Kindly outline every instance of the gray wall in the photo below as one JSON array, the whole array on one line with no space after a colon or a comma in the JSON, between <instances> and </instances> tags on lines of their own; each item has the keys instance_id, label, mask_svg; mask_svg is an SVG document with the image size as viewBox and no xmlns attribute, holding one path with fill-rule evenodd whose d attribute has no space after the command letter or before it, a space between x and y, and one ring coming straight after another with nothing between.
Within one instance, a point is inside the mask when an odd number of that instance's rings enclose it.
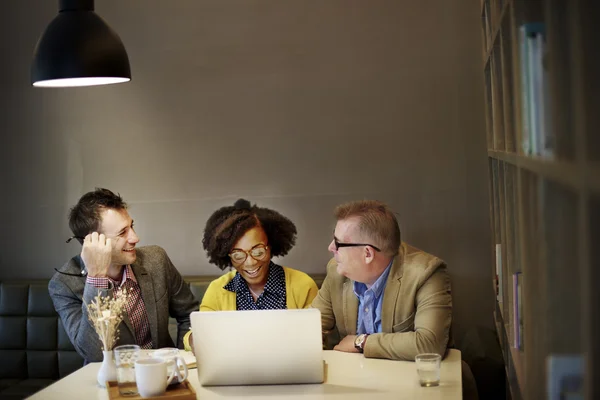
<instances>
[{"instance_id":1,"label":"gray wall","mask_svg":"<svg viewBox=\"0 0 600 400\"><path fill-rule=\"evenodd\" d=\"M131 84L73 89L33 89L29 83L29 65L37 37L57 12L57 1L20 0L4 3L1 19L0 108L2 136L0 167L3 191L0 210L0 279L50 277L53 271L79 250L79 244L63 242L70 235L66 220L67 210L84 193L99 185L121 193L129 203L142 244L162 244L183 275L212 275L220 271L208 263L201 247L202 226L212 211L241 197L278 210L296 222L299 232L297 246L280 263L309 272L323 272L329 255L326 249L333 229L332 209L339 202L370 197L388 202L399 214L404 239L447 260L452 275L458 334L474 324L490 326L493 305L482 84L478 0L458 4L444 0L405 1L157 0L97 0L95 9L120 35L128 50L133 73Z\"/></svg>"}]
</instances>

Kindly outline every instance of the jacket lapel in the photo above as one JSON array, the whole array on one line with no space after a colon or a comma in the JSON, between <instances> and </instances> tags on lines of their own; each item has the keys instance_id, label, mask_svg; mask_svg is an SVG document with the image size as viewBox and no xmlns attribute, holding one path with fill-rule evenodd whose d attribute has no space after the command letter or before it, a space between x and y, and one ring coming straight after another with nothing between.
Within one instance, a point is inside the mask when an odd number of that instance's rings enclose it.
<instances>
[{"instance_id":1,"label":"jacket lapel","mask_svg":"<svg viewBox=\"0 0 600 400\"><path fill-rule=\"evenodd\" d=\"M151 333L153 347L158 348L158 326L156 310L156 305L154 299L154 289L152 279L143 266L137 264L137 260L132 266L133 271L139 286L141 290L142 300L145 306Z\"/></svg>"},{"instance_id":2,"label":"jacket lapel","mask_svg":"<svg viewBox=\"0 0 600 400\"><path fill-rule=\"evenodd\" d=\"M402 244L399 255L395 257L388 277L383 296L382 313L382 332L392 332L394 321L395 309L398 302L397 300L400 294L401 282L403 271L403 263L405 246Z\"/></svg>"},{"instance_id":3,"label":"jacket lapel","mask_svg":"<svg viewBox=\"0 0 600 400\"><path fill-rule=\"evenodd\" d=\"M129 330L131 334L131 336L135 341L135 332L132 324L130 320L129 316L127 312L124 312L123 315L123 321Z\"/></svg>"},{"instance_id":4,"label":"jacket lapel","mask_svg":"<svg viewBox=\"0 0 600 400\"><path fill-rule=\"evenodd\" d=\"M353 284L350 279L346 279L343 286L343 307L346 334L355 334L357 329L358 307L358 299L354 293L353 288Z\"/></svg>"}]
</instances>

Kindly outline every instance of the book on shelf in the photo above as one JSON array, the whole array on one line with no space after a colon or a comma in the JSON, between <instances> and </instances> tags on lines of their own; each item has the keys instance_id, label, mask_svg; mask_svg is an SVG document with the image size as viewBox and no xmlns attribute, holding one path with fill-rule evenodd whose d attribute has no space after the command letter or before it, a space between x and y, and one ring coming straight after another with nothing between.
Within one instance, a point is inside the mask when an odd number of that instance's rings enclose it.
<instances>
[{"instance_id":1,"label":"book on shelf","mask_svg":"<svg viewBox=\"0 0 600 400\"><path fill-rule=\"evenodd\" d=\"M537 22L533 22L520 25L519 33L520 77L521 104L522 108L521 117L521 146L524 154L548 157L553 157L555 142L552 130L550 110L549 75L545 60L547 47L546 42L545 24Z\"/></svg>"},{"instance_id":2,"label":"book on shelf","mask_svg":"<svg viewBox=\"0 0 600 400\"><path fill-rule=\"evenodd\" d=\"M521 272L517 272L513 274L513 319L512 323L513 329L513 347L520 350L523 350L523 335L524 331L523 326L523 309L522 302L523 304L522 289L522 278L523 276Z\"/></svg>"},{"instance_id":3,"label":"book on shelf","mask_svg":"<svg viewBox=\"0 0 600 400\"><path fill-rule=\"evenodd\" d=\"M497 292L496 294L498 303L501 305L503 304L503 284L502 257L502 253L501 244L496 244L495 249L496 270L497 288ZM500 307L501 312L504 310Z\"/></svg>"},{"instance_id":4,"label":"book on shelf","mask_svg":"<svg viewBox=\"0 0 600 400\"><path fill-rule=\"evenodd\" d=\"M496 293L496 301L497 299L500 306L500 314L502 314L502 318L504 318L504 307L501 306L504 302L504 272L502 268L502 244L498 243L496 246L496 275L497 285L498 289Z\"/></svg>"},{"instance_id":5,"label":"book on shelf","mask_svg":"<svg viewBox=\"0 0 600 400\"><path fill-rule=\"evenodd\" d=\"M498 96L497 90L496 83L498 79L498 74L496 68L496 60L492 57L489 62L490 64L490 86L489 86L491 95L490 99L491 101L491 121L492 143L493 147L496 148L496 141L500 134L497 124L500 118L500 111L497 106L496 96Z\"/></svg>"}]
</instances>

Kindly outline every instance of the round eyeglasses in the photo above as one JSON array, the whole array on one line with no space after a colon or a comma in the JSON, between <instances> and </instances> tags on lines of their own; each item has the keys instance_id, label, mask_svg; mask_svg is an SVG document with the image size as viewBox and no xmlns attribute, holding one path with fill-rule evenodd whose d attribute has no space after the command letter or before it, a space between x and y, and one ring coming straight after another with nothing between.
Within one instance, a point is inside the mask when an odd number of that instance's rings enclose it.
<instances>
[{"instance_id":1,"label":"round eyeglasses","mask_svg":"<svg viewBox=\"0 0 600 400\"><path fill-rule=\"evenodd\" d=\"M248 251L246 251L239 249L235 249L228 255L234 263L239 264L244 263L249 255L257 261L261 261L265 259L268 251L268 245L259 244Z\"/></svg>"}]
</instances>

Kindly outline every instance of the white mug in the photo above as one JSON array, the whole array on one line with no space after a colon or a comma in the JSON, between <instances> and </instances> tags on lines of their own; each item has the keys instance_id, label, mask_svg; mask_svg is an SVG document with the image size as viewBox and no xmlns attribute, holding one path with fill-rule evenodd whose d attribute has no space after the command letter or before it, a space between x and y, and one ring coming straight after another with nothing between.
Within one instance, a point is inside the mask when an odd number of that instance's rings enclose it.
<instances>
[{"instance_id":1,"label":"white mug","mask_svg":"<svg viewBox=\"0 0 600 400\"><path fill-rule=\"evenodd\" d=\"M170 375L167 375L167 364L164 360L156 358L147 358L135 361L135 372L137 388L140 396L144 398L160 396L166 392L167 385L172 382L176 375L173 370Z\"/></svg>"},{"instance_id":2,"label":"white mug","mask_svg":"<svg viewBox=\"0 0 600 400\"><path fill-rule=\"evenodd\" d=\"M186 364L183 358L179 356L179 349L175 348L163 348L152 351L151 357L160 359L164 360L167 364L167 374L175 373L175 379L170 383L182 383L188 376L188 369Z\"/></svg>"}]
</instances>

